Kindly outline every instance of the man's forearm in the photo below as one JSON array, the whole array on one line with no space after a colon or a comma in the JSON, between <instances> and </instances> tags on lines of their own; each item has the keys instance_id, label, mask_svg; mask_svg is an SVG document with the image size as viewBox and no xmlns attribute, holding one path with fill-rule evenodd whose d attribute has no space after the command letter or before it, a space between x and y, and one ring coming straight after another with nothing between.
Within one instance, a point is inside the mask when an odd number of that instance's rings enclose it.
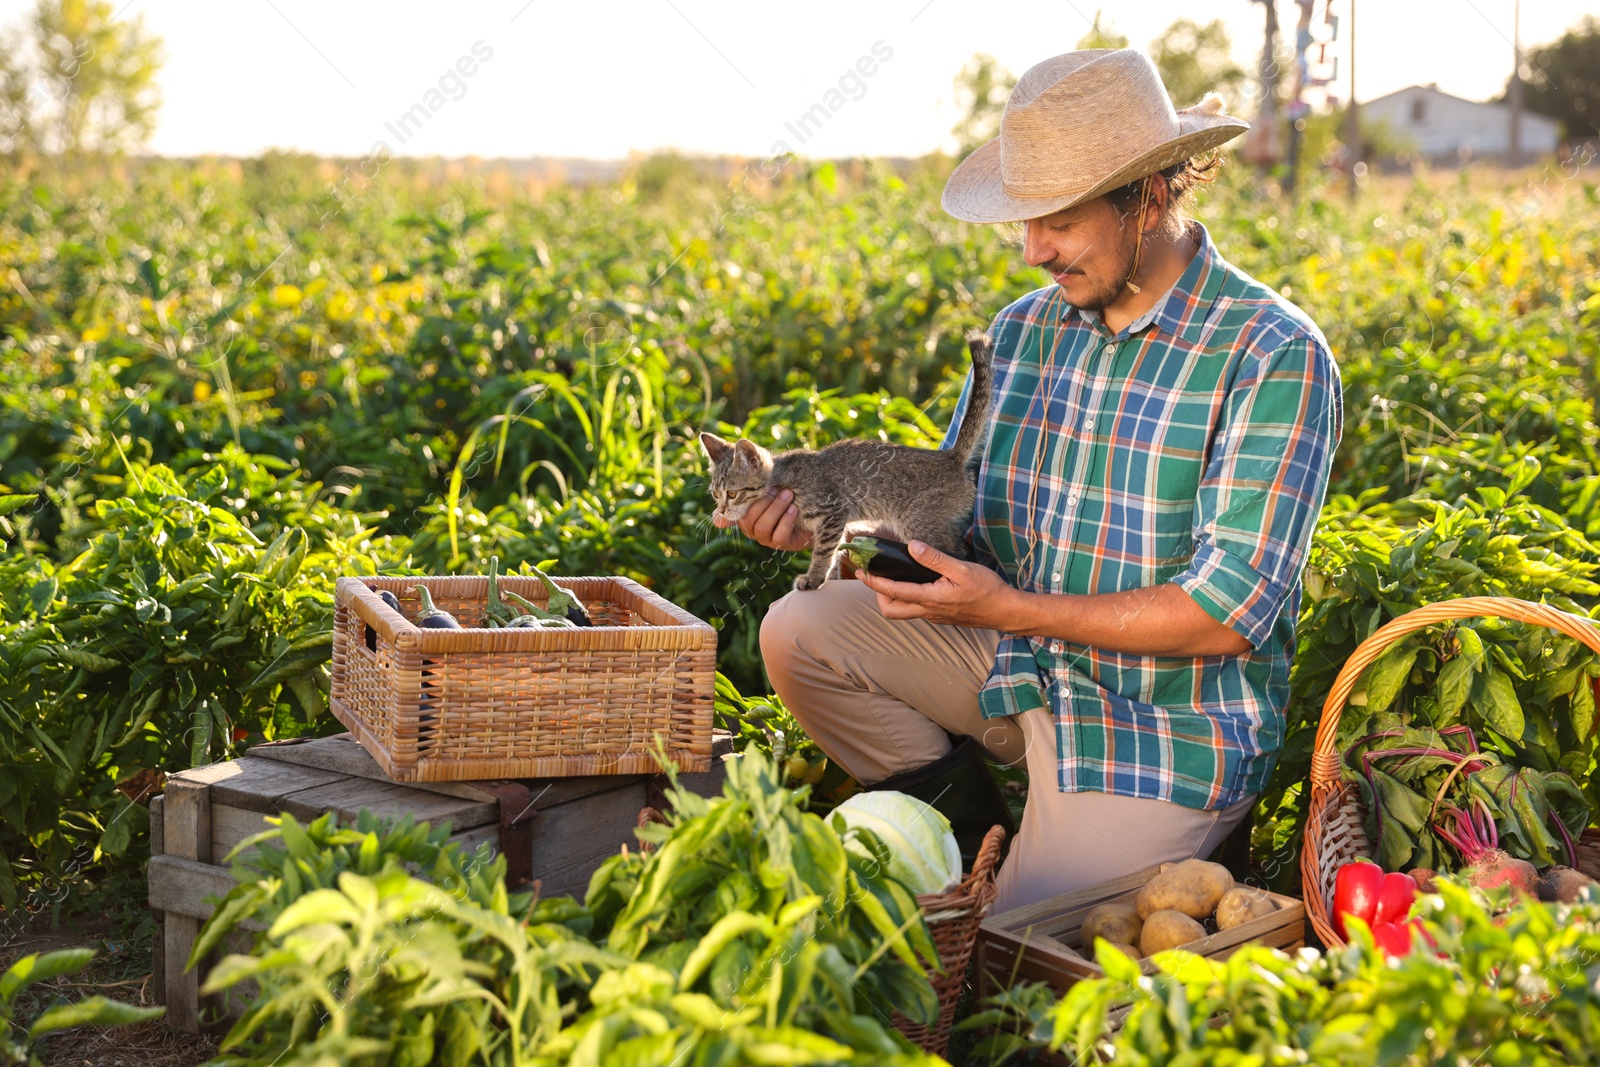
<instances>
[{"instance_id":1,"label":"man's forearm","mask_svg":"<svg viewBox=\"0 0 1600 1067\"><path fill-rule=\"evenodd\" d=\"M1012 590L1007 616L1015 621L1003 627L1009 632L1027 636L1048 637L1115 652L1188 657L1243 654L1251 644L1238 633L1212 618L1181 587L1170 583L1107 594L1041 594Z\"/></svg>"}]
</instances>

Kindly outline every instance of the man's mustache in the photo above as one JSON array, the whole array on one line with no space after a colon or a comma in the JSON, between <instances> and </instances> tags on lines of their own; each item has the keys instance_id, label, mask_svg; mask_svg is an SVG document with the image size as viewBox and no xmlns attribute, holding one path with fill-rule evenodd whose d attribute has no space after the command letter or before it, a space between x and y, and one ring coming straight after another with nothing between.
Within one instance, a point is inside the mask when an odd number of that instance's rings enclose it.
<instances>
[{"instance_id":1,"label":"man's mustache","mask_svg":"<svg viewBox=\"0 0 1600 1067\"><path fill-rule=\"evenodd\" d=\"M1056 258L1042 265L1040 268L1053 275L1068 274L1081 274L1085 273L1074 265L1086 255L1088 250L1086 250L1070 260Z\"/></svg>"}]
</instances>

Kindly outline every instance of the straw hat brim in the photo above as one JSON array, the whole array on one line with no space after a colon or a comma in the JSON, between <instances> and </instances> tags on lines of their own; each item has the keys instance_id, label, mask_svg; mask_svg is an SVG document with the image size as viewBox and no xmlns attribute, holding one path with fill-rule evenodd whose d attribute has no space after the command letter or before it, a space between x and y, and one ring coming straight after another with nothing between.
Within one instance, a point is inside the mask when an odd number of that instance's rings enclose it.
<instances>
[{"instance_id":1,"label":"straw hat brim","mask_svg":"<svg viewBox=\"0 0 1600 1067\"><path fill-rule=\"evenodd\" d=\"M1051 197L1035 198L1013 196L1004 190L1001 168L1001 140L998 136L978 148L957 167L948 180L941 199L944 210L955 218L976 223L1008 223L1045 216L1091 199L1229 141L1249 129L1249 124L1231 116L1179 113L1180 135L1124 162L1102 177L1087 175L1078 188Z\"/></svg>"}]
</instances>

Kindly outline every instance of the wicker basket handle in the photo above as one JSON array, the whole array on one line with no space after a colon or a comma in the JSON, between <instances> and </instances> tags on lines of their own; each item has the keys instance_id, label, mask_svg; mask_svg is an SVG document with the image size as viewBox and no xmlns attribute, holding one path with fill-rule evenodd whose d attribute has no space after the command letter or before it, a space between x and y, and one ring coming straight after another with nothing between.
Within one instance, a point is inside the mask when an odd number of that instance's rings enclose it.
<instances>
[{"instance_id":1,"label":"wicker basket handle","mask_svg":"<svg viewBox=\"0 0 1600 1067\"><path fill-rule=\"evenodd\" d=\"M1001 848L1007 833L1003 826L996 825L991 827L985 836L967 879L968 883L986 881L999 861Z\"/></svg>"},{"instance_id":2,"label":"wicker basket handle","mask_svg":"<svg viewBox=\"0 0 1600 1067\"><path fill-rule=\"evenodd\" d=\"M1338 675L1322 709L1311 765L1312 792L1336 786L1340 780L1339 756L1335 742L1342 710L1363 672L1403 636L1441 622L1482 617L1497 617L1546 626L1576 640L1600 654L1600 628L1594 621L1549 606L1507 597L1470 597L1446 601L1413 610L1383 625L1357 647Z\"/></svg>"}]
</instances>

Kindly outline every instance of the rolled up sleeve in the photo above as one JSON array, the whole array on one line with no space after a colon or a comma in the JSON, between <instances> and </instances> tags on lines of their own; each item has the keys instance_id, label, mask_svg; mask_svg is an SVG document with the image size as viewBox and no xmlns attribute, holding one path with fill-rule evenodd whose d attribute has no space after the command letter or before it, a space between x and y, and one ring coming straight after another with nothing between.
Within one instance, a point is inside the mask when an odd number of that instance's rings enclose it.
<instances>
[{"instance_id":1,"label":"rolled up sleeve","mask_svg":"<svg viewBox=\"0 0 1600 1067\"><path fill-rule=\"evenodd\" d=\"M1192 558L1188 570L1171 578L1210 615L1260 648L1267 640L1298 581L1325 495L1334 451L1342 431L1341 392L1337 368L1321 339L1298 333L1246 363L1229 391L1197 494Z\"/></svg>"}]
</instances>

